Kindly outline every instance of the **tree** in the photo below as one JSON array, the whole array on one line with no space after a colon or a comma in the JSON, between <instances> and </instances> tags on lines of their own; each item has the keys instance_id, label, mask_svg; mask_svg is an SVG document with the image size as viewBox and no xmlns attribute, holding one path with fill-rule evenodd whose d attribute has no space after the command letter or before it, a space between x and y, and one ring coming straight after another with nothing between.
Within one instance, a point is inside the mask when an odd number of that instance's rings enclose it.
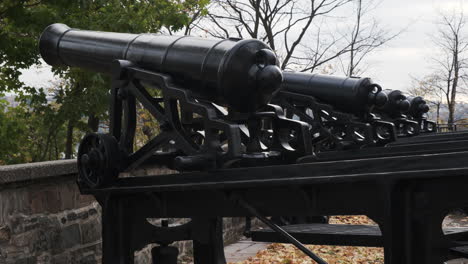
<instances>
[{"instance_id":1,"label":"tree","mask_svg":"<svg viewBox=\"0 0 468 264\"><path fill-rule=\"evenodd\" d=\"M447 123L451 128L455 121L454 117L456 104L457 94L459 92L462 81L466 78L467 60L466 54L468 46L468 40L466 36L466 20L463 11L455 12L449 15L440 13L440 20L438 23L438 33L434 38L434 42L438 48L439 52L433 59L436 68L433 77L439 90L445 97L449 113Z\"/></svg>"},{"instance_id":2,"label":"tree","mask_svg":"<svg viewBox=\"0 0 468 264\"><path fill-rule=\"evenodd\" d=\"M20 122L20 120L12 118L10 113L6 112L7 106L7 102L0 99L0 165L12 163L22 162L24 159L20 153L20 145L22 142L18 140L19 139L13 135L24 135L26 131L25 123Z\"/></svg>"},{"instance_id":3,"label":"tree","mask_svg":"<svg viewBox=\"0 0 468 264\"><path fill-rule=\"evenodd\" d=\"M64 144L65 132L63 125L63 115L55 103L47 104L43 101L30 97L27 104L23 103L16 107L7 107L6 104L1 104L0 111L0 164L9 164L40 161L57 159L62 157Z\"/></svg>"},{"instance_id":4,"label":"tree","mask_svg":"<svg viewBox=\"0 0 468 264\"><path fill-rule=\"evenodd\" d=\"M25 86L19 79L22 69L26 69L35 64L40 64L40 58L37 45L39 36L47 25L58 22L65 23L72 27L94 30L136 33L147 32L157 32L163 26L171 30L178 30L186 26L191 21L194 10L202 10L207 0L202 1L190 0L181 1L165 0L146 0L142 1L120 0L84 0L78 1L56 0L4 0L0 4L0 91L14 92L38 100L44 100L44 93L34 88ZM66 157L72 157L74 148L74 131L96 131L100 120L105 119L110 85L110 78L99 74L77 69L58 68L54 70L58 77L64 80L63 85L55 88L54 92L60 112L65 119L61 119L67 128L67 145ZM88 122L83 122L84 117Z\"/></svg>"},{"instance_id":5,"label":"tree","mask_svg":"<svg viewBox=\"0 0 468 264\"><path fill-rule=\"evenodd\" d=\"M272 49L277 51L282 60L281 67L283 70L296 64L295 59L303 56L302 44L310 32L315 22L331 13L352 0L312 0L308 1L294 0L276 0L272 1L258 0L226 0L226 1L214 1L209 8L208 16L200 21L196 27L210 35L216 37L225 38L229 37L248 38L255 38L266 42Z\"/></svg>"},{"instance_id":6,"label":"tree","mask_svg":"<svg viewBox=\"0 0 468 264\"><path fill-rule=\"evenodd\" d=\"M467 59L468 43L466 23L466 19L463 11L457 12L454 11L451 15L440 13L440 19L437 23L438 27L438 31L433 40L437 48L432 59L434 63L434 72L422 79L421 83L428 88L422 90L424 96L439 98L444 97L448 110L448 117L447 122L451 130L456 120L455 116L457 95L463 88L462 84L465 82L467 75Z\"/></svg>"},{"instance_id":7,"label":"tree","mask_svg":"<svg viewBox=\"0 0 468 264\"><path fill-rule=\"evenodd\" d=\"M384 45L401 34L404 30L394 33L380 26L378 21L374 18L370 16L371 11L378 5L378 1L370 0L355 0L355 19L354 26L343 33L344 38L348 44L346 48L350 51L345 55L339 57L340 64L343 72L347 76L352 76L359 75L363 70L359 68L363 61L370 53Z\"/></svg>"},{"instance_id":8,"label":"tree","mask_svg":"<svg viewBox=\"0 0 468 264\"><path fill-rule=\"evenodd\" d=\"M428 75L422 79L418 79L413 77L412 84L408 92L410 95L423 97L426 101L436 107L436 120L439 124L441 119L440 116L440 110L443 105L444 93L444 87L441 81L437 75Z\"/></svg>"},{"instance_id":9,"label":"tree","mask_svg":"<svg viewBox=\"0 0 468 264\"><path fill-rule=\"evenodd\" d=\"M213 2L210 6L208 15L196 23L195 27L203 33L216 37L223 37L256 38L266 42L275 50L281 59L281 68L295 70L312 72L321 67L327 67L340 58L343 65L349 62L349 66L345 71L348 75L352 75L358 66L369 53L394 38L397 34L391 35L389 31L382 29L376 21L365 19L374 5L374 0L276 0L272 1L258 0L228 0ZM337 17L342 7L348 12L351 3L356 3L356 22L354 27L348 28L343 32L338 27L333 30L326 30L332 25L337 24L341 19Z\"/></svg>"},{"instance_id":10,"label":"tree","mask_svg":"<svg viewBox=\"0 0 468 264\"><path fill-rule=\"evenodd\" d=\"M184 11L186 16L186 20L182 28L176 27L169 25L165 25L161 31L169 34L173 36L174 30L179 34L186 35L191 35L193 29L197 27L197 23L202 19L208 14L207 6L210 2L210 0L184 0L185 7Z\"/></svg>"}]
</instances>

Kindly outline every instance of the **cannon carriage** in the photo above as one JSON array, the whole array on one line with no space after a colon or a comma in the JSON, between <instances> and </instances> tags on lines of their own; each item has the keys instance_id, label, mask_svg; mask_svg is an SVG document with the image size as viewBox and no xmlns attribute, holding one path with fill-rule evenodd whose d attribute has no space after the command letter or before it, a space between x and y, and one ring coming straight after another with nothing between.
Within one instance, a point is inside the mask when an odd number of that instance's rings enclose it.
<instances>
[{"instance_id":1,"label":"cannon carriage","mask_svg":"<svg viewBox=\"0 0 468 264\"><path fill-rule=\"evenodd\" d=\"M171 161L166 165L181 171L222 168L244 163L261 164L263 160L280 163L294 162L296 158L311 153L308 124L295 120L285 118L282 109L268 104L273 94L280 88L283 73L278 69L276 56L265 44L257 40L210 40L188 37L163 36L151 34L131 34L99 32L72 29L62 24L53 24L46 29L41 37L40 48L44 60L51 65L80 67L112 75L110 115L110 130L108 135L94 134L87 135L81 142L78 155L80 174L87 185L96 187L112 183L119 173L136 168L142 163L160 160ZM162 131L137 151L133 149L136 125L136 104L137 100L158 122ZM268 146L260 142L260 126L267 119L273 128ZM296 148L292 148L288 143L291 132L295 134ZM202 139L195 137L200 132L204 133ZM152 96L150 92L156 90L157 96Z\"/></svg>"},{"instance_id":2,"label":"cannon carriage","mask_svg":"<svg viewBox=\"0 0 468 264\"><path fill-rule=\"evenodd\" d=\"M273 103L276 103L284 108L288 117L294 117L311 125L313 137L312 141L315 146L315 152L330 150L382 146L396 139L396 131L394 125L372 114L372 109L385 105L388 99L380 86L372 82L371 78L349 78L305 73L283 72L284 80L281 89L273 99Z\"/></svg>"},{"instance_id":3,"label":"cannon carriage","mask_svg":"<svg viewBox=\"0 0 468 264\"><path fill-rule=\"evenodd\" d=\"M388 99L387 103L380 107L375 109L375 113L381 117L381 118L394 124L397 131L397 137L401 137L414 136L419 135L420 131L419 123L413 120L406 115L410 109L411 105L410 101L406 99L406 97L400 90L395 90L385 89L383 92L387 95Z\"/></svg>"},{"instance_id":4,"label":"cannon carriage","mask_svg":"<svg viewBox=\"0 0 468 264\"><path fill-rule=\"evenodd\" d=\"M465 254L468 237L468 230L442 230L441 225L444 216L452 209L467 208L468 200L464 192L468 186L468 138L463 133L447 136L432 134L398 139L394 124L371 113L377 108L383 108L393 98L368 78L340 78L308 74L281 72L275 55L268 46L257 40L215 40L147 34L136 35L71 29L61 23L48 26L41 37L40 48L44 61L55 66L80 67L112 75L109 134L88 134L80 144L78 161L79 173L78 184L82 193L93 195L102 207L103 263L134 263L134 252L154 243L159 244L152 249L153 264L177 264L178 250L169 244L176 241L193 240L194 264L224 264L221 217L257 217L271 229L251 232L254 240L291 242L318 263L327 263L301 243L321 243L339 245L384 246L386 264L438 264L447 259ZM270 217L308 217L340 214L365 214L378 223L378 227L346 228L326 224L303 227L279 227ZM160 126L160 133L139 149L134 150L136 101L154 116ZM138 177L119 177L119 173L141 167L145 164L161 164L177 170L178 174ZM188 223L172 227L164 220L159 227L147 222L151 218L191 218ZM421 102L413 99L416 111L411 113L420 126L424 126ZM401 111L388 104L388 111Z\"/></svg>"},{"instance_id":5,"label":"cannon carriage","mask_svg":"<svg viewBox=\"0 0 468 264\"><path fill-rule=\"evenodd\" d=\"M432 133L436 132L437 128L437 124L433 121L428 120L426 114L429 110L429 107L426 102L422 97L418 96L411 96L407 98L410 102L410 106L409 110L407 114L411 119L417 122L418 122L421 133Z\"/></svg>"}]
</instances>

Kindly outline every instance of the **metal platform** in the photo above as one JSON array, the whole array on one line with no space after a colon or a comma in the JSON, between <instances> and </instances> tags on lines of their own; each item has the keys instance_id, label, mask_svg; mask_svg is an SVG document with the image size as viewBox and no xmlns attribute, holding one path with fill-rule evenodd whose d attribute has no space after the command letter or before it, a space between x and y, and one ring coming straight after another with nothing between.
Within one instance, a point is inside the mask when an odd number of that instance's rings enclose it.
<instances>
[{"instance_id":1,"label":"metal platform","mask_svg":"<svg viewBox=\"0 0 468 264\"><path fill-rule=\"evenodd\" d=\"M295 216L361 214L371 216L382 228L382 233L386 264L439 264L446 260L452 247L461 246L457 241L468 241L460 238L461 234L443 235L440 227L447 212L454 208L468 208L468 197L466 193L468 186L468 152L461 152L325 162L275 166L232 169L119 179L115 185L99 189L82 189L82 193L93 194L103 207L103 240L103 253L107 263L133 263L133 252L142 248L148 244L167 239L174 241L191 239L200 244L194 252L201 258L198 263L219 264L218 258L222 253L221 234L218 217L241 217L254 215L239 204L239 198L265 216ZM156 227L148 223L146 218L185 217L192 218L191 224L175 230ZM330 234L330 239L340 240L343 235ZM116 239L115 232L120 234Z\"/></svg>"},{"instance_id":2,"label":"metal platform","mask_svg":"<svg viewBox=\"0 0 468 264\"><path fill-rule=\"evenodd\" d=\"M304 224L300 225L291 225L281 227L301 242L305 244L325 245L354 246L379 247L383 246L383 242L382 235L378 226L362 225L347 225L325 224ZM271 242L288 243L272 230L267 228L267 229L252 230L251 234L252 241L265 242Z\"/></svg>"},{"instance_id":3,"label":"metal platform","mask_svg":"<svg viewBox=\"0 0 468 264\"><path fill-rule=\"evenodd\" d=\"M406 145L410 144L429 143L433 143L443 141L467 140L468 140L468 131L464 131L462 132L437 133L429 134L425 134L417 136L412 137L400 138L396 141L388 144L388 146Z\"/></svg>"},{"instance_id":4,"label":"metal platform","mask_svg":"<svg viewBox=\"0 0 468 264\"><path fill-rule=\"evenodd\" d=\"M340 151L331 151L319 153L315 155L302 158L301 162L333 161L346 160L350 160L385 157L405 156L427 154L445 153L467 151L468 149L468 140L452 140L448 141L425 142L410 144L410 143L385 147L386 148L369 148Z\"/></svg>"},{"instance_id":5,"label":"metal platform","mask_svg":"<svg viewBox=\"0 0 468 264\"><path fill-rule=\"evenodd\" d=\"M196 263L223 264L222 237L220 217L250 217L255 215L244 204L265 216L359 215L367 215L380 225L381 234L377 227L321 225L310 227L287 227L287 231L304 243L313 243L339 245L384 246L386 264L440 264L454 255L454 248L466 245L468 238L465 230L443 233L441 227L443 219L450 210L468 207L468 197L466 193L468 186L468 141L436 143L431 154L405 153L411 149L403 146L379 149L382 153L395 151L396 156L353 159L285 165L241 168L154 176L119 178L113 185L96 189L81 188L82 193L94 195L102 206L103 214L103 263L133 263L133 253L151 243L164 243L168 241L193 240ZM173 218L192 218L191 223L178 227L155 227L147 222L147 218ZM284 242L271 232L264 231L255 234L255 240ZM416 151L428 150L423 143L417 143ZM448 149L451 151L437 153L437 149Z\"/></svg>"},{"instance_id":6,"label":"metal platform","mask_svg":"<svg viewBox=\"0 0 468 264\"><path fill-rule=\"evenodd\" d=\"M459 246L461 247L457 247L451 248L451 253L452 253L454 257L467 258L468 258L468 246Z\"/></svg>"}]
</instances>

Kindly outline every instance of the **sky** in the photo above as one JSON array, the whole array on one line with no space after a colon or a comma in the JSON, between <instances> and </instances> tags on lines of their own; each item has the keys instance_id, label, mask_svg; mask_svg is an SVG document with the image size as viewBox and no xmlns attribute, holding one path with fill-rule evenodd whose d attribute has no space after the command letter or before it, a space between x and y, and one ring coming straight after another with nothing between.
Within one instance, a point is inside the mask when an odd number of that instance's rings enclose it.
<instances>
[{"instance_id":1,"label":"sky","mask_svg":"<svg viewBox=\"0 0 468 264\"><path fill-rule=\"evenodd\" d=\"M385 47L371 55L367 61L370 67L366 74L384 87L390 89L407 90L411 84L412 77L421 78L431 72L432 63L431 57L436 50L432 42L433 36L437 31L435 23L439 17L439 12L448 12L454 8L459 9L468 10L468 1L453 0L383 0L374 13L379 20L391 30L407 29L402 34L392 41Z\"/></svg>"},{"instance_id":2,"label":"sky","mask_svg":"<svg viewBox=\"0 0 468 264\"><path fill-rule=\"evenodd\" d=\"M381 0L381 2L372 13L382 26L394 32L406 29L403 33L389 43L384 47L370 55L366 60L367 70L364 74L366 77L370 77L376 82L386 89L396 89L406 91L410 86L412 77L421 78L425 75L430 73L431 66L431 62L430 58L434 51L434 46L431 41L431 37L436 31L435 23L438 17L438 12L454 8L468 10L468 0ZM47 86L54 77L49 68L46 64L23 71L22 80L28 85L39 87Z\"/></svg>"}]
</instances>

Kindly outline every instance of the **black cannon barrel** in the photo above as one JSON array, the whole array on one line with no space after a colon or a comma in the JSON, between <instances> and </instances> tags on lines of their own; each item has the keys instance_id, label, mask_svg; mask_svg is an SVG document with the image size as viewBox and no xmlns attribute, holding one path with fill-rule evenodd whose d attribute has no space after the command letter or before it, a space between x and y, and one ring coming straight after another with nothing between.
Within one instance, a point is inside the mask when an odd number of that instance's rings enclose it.
<instances>
[{"instance_id":1,"label":"black cannon barrel","mask_svg":"<svg viewBox=\"0 0 468 264\"><path fill-rule=\"evenodd\" d=\"M410 106L410 102L406 99L406 97L400 90L396 90L384 89L382 92L386 94L388 99L387 103L381 107L378 108L378 111L380 111L389 115L389 116L396 117L400 116L405 113L409 111Z\"/></svg>"},{"instance_id":2,"label":"black cannon barrel","mask_svg":"<svg viewBox=\"0 0 468 264\"><path fill-rule=\"evenodd\" d=\"M410 103L410 107L408 112L408 116L409 115L415 118L420 118L426 113L430 110L430 109L426 102L422 97L418 96L409 96L407 97Z\"/></svg>"},{"instance_id":3,"label":"black cannon barrel","mask_svg":"<svg viewBox=\"0 0 468 264\"><path fill-rule=\"evenodd\" d=\"M275 55L266 44L258 40L243 40L235 39L215 40L185 36L174 36L151 34L133 34L92 31L72 29L63 24L52 24L46 28L40 39L40 52L44 60L50 65L80 67L104 73L111 73L115 60L127 60L144 69L172 75L174 82L194 92L198 98L209 100L241 112L253 112L268 103L275 91L279 89L282 79L282 74L278 66L278 61Z\"/></svg>"},{"instance_id":4,"label":"black cannon barrel","mask_svg":"<svg viewBox=\"0 0 468 264\"><path fill-rule=\"evenodd\" d=\"M387 101L387 97L385 93L381 92L381 88L377 85L369 78L340 77L334 76L307 73L287 72L283 72L283 76L284 80L281 88L286 91L313 96L318 99L342 111L359 114L365 111L370 106L375 106L379 107L384 105Z\"/></svg>"}]
</instances>

